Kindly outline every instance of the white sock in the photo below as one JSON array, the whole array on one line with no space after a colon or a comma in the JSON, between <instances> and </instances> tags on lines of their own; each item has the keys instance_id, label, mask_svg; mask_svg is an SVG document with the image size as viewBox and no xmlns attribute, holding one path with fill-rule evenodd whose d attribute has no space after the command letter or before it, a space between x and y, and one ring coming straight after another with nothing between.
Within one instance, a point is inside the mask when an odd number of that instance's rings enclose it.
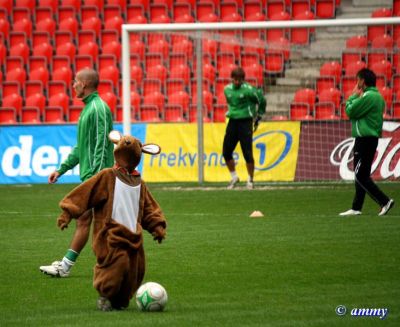
<instances>
[{"instance_id":1,"label":"white sock","mask_svg":"<svg viewBox=\"0 0 400 327\"><path fill-rule=\"evenodd\" d=\"M250 176L249 175L247 181L252 183L253 182L253 178Z\"/></svg>"},{"instance_id":2,"label":"white sock","mask_svg":"<svg viewBox=\"0 0 400 327\"><path fill-rule=\"evenodd\" d=\"M65 272L67 272L71 269L74 264L74 262L73 262L67 258L65 257L64 257L61 262L62 267Z\"/></svg>"},{"instance_id":3,"label":"white sock","mask_svg":"<svg viewBox=\"0 0 400 327\"><path fill-rule=\"evenodd\" d=\"M236 172L237 171L234 171L230 172L232 179L234 179L238 178L238 176Z\"/></svg>"}]
</instances>

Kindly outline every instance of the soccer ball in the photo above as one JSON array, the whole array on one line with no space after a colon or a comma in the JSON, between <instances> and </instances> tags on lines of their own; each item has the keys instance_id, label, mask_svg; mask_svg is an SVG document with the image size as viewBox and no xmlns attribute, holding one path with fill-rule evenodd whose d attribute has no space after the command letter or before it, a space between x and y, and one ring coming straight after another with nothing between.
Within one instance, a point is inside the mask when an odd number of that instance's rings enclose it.
<instances>
[{"instance_id":1,"label":"soccer ball","mask_svg":"<svg viewBox=\"0 0 400 327\"><path fill-rule=\"evenodd\" d=\"M139 287L136 294L136 301L138 308L142 311L161 311L165 308L168 298L167 293L163 286L157 283L153 282L147 282Z\"/></svg>"}]
</instances>

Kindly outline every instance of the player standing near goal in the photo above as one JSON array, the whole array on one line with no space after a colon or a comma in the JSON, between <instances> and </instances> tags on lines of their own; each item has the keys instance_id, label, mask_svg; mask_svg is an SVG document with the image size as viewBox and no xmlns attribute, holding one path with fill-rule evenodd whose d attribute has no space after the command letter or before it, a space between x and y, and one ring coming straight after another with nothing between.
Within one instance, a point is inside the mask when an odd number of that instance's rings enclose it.
<instances>
[{"instance_id":1,"label":"player standing near goal","mask_svg":"<svg viewBox=\"0 0 400 327\"><path fill-rule=\"evenodd\" d=\"M351 210L340 213L341 216L345 216L360 215L364 201L366 193L375 201L379 204L381 208L379 216L385 215L394 205L394 200L389 198L378 187L371 178L371 168L379 139L382 133L383 119L383 113L385 106L384 100L376 88L376 76L374 72L368 69L362 69L357 74L357 84L353 91L353 95L349 97L346 103L346 113L350 119L352 124L352 135L355 139L354 150L355 193Z\"/></svg>"},{"instance_id":2,"label":"player standing near goal","mask_svg":"<svg viewBox=\"0 0 400 327\"><path fill-rule=\"evenodd\" d=\"M67 158L61 165L59 169L50 174L48 181L51 184L57 182L59 177L79 164L80 168L80 178L82 182L90 178L104 168L113 166L114 162L113 151L113 143L109 140L108 135L113 129L113 122L111 112L108 106L100 97L97 91L99 80L99 75L95 70L89 69L85 69L77 72L73 85L77 97L82 99L85 105L78 122L77 131L77 143ZM54 276L65 277L69 275L71 269L85 245L89 237L91 221L92 221L92 211L88 210L80 218L76 220L76 228L69 249L61 261L56 261L48 266L41 266L40 270L44 273Z\"/></svg>"},{"instance_id":3,"label":"player standing near goal","mask_svg":"<svg viewBox=\"0 0 400 327\"><path fill-rule=\"evenodd\" d=\"M266 103L262 90L254 87L245 81L245 72L240 66L232 70L231 75L232 82L225 87L224 92L228 106L227 116L229 120L226 130L223 143L223 156L231 176L231 180L227 188L232 190L239 181L235 168L235 163L233 157L233 152L239 141L240 143L243 155L246 162L246 166L248 174L247 185L247 189L254 189L254 184L253 180L254 174L254 160L252 148L253 134L253 127L255 132L262 115L265 113Z\"/></svg>"}]
</instances>

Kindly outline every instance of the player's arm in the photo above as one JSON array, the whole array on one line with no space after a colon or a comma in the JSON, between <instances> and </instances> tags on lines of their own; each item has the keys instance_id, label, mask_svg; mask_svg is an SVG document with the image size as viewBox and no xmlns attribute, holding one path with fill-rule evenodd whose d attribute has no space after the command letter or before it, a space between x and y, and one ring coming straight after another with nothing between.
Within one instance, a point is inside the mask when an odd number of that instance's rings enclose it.
<instances>
[{"instance_id":1,"label":"player's arm","mask_svg":"<svg viewBox=\"0 0 400 327\"><path fill-rule=\"evenodd\" d=\"M253 87L251 87L248 94L249 98L256 104L258 105L257 115L262 116L265 112L267 103L263 93L262 89Z\"/></svg>"},{"instance_id":2,"label":"player's arm","mask_svg":"<svg viewBox=\"0 0 400 327\"><path fill-rule=\"evenodd\" d=\"M109 127L112 122L111 112L103 101L99 108L95 109L91 117L92 125L92 133L94 133L94 141L95 139L93 161L91 166L92 168L92 175L94 175L104 168L106 158L106 154L108 143L108 133L110 132Z\"/></svg>"},{"instance_id":3,"label":"player's arm","mask_svg":"<svg viewBox=\"0 0 400 327\"><path fill-rule=\"evenodd\" d=\"M351 119L358 119L362 117L374 107L374 103L373 102L368 95L368 93L365 93L360 96L357 94L355 94L349 97L349 98L346 102L346 109L345 109L347 116Z\"/></svg>"},{"instance_id":4,"label":"player's arm","mask_svg":"<svg viewBox=\"0 0 400 327\"><path fill-rule=\"evenodd\" d=\"M57 179L57 178L65 173L69 170L74 168L79 162L79 154L78 145L74 146L71 152L68 156L60 166L60 168L58 169L50 175L49 180L50 183L54 183Z\"/></svg>"}]
</instances>

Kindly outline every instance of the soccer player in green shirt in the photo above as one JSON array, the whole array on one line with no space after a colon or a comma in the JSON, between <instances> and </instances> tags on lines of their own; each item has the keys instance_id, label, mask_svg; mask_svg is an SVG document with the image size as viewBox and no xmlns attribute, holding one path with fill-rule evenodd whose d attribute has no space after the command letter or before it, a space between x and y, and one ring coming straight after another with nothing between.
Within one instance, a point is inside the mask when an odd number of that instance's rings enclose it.
<instances>
[{"instance_id":1,"label":"soccer player in green shirt","mask_svg":"<svg viewBox=\"0 0 400 327\"><path fill-rule=\"evenodd\" d=\"M352 94L346 102L346 113L351 121L352 127L352 136L355 138L354 149L355 194L352 205L352 208L339 214L341 216L349 216L360 215L364 201L366 193L379 205L381 209L378 215L383 216L393 207L394 201L381 191L371 178L371 168L379 140L382 134L383 118L383 112L385 108L385 103L383 98L376 88L376 76L374 72L366 68L361 70L357 74L357 83Z\"/></svg>"},{"instance_id":2,"label":"soccer player in green shirt","mask_svg":"<svg viewBox=\"0 0 400 327\"><path fill-rule=\"evenodd\" d=\"M76 74L75 80L73 86L77 97L82 99L85 105L78 122L77 131L77 143L65 161L61 164L60 168L51 173L48 179L49 184L55 183L59 177L79 164L81 181L85 181L97 173L104 168L111 167L114 163L113 150L113 143L108 139L108 135L113 129L113 124L112 115L109 107L100 97L97 91L99 80L99 75L94 69L83 69ZM41 266L40 270L44 273L54 276L67 277L78 256L88 240L92 218L92 212L88 211L76 221L76 229L71 242L70 247L61 261L55 261L49 266Z\"/></svg>"},{"instance_id":3,"label":"soccer player in green shirt","mask_svg":"<svg viewBox=\"0 0 400 327\"><path fill-rule=\"evenodd\" d=\"M266 103L262 90L255 87L245 82L245 72L240 66L231 71L232 82L225 87L224 92L228 106L227 116L229 120L226 130L223 143L223 156L231 176L231 180L227 189L232 189L240 181L235 169L235 163L233 157L233 152L239 141L240 143L243 155L246 162L246 166L248 174L247 185L247 189L254 189L254 184L253 180L254 174L254 160L252 148L253 130L253 121L255 130L261 117L265 113Z\"/></svg>"}]
</instances>

